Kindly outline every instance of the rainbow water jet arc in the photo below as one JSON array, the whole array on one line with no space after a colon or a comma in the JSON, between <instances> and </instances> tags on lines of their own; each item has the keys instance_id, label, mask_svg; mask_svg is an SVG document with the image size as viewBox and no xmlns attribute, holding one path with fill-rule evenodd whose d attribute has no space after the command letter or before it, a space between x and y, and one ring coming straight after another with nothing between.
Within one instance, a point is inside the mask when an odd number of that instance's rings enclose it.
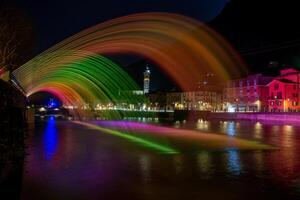
<instances>
[{"instance_id":1,"label":"rainbow water jet arc","mask_svg":"<svg viewBox=\"0 0 300 200\"><path fill-rule=\"evenodd\" d=\"M60 52L76 51L101 54L103 55L113 53L120 54L124 53L131 54L137 54L152 60L156 63L184 90L195 89L196 84L201 78L203 74L209 71L213 73L221 80L225 80L232 76L238 76L240 72L244 70L244 65L232 48L216 33L203 24L187 17L175 14L165 13L141 13L118 18L100 24L83 31L59 43L41 54L21 67L13 73L27 93L37 92L41 89L36 84L36 76L31 74L37 67L39 60L43 60L45 56L56 55ZM58 90L71 90L70 88L58 85L53 88L61 88ZM49 59L50 64L56 65L55 59ZM24 84L24 79L32 80L30 87L27 80ZM45 65L40 65L37 69L42 69ZM115 80L111 80L109 84L113 84ZM68 61L72 64L72 58ZM79 95L71 97L74 99ZM74 92L70 91L67 95ZM50 86L45 85L45 88Z\"/></svg>"},{"instance_id":2,"label":"rainbow water jet arc","mask_svg":"<svg viewBox=\"0 0 300 200\"><path fill-rule=\"evenodd\" d=\"M129 91L138 89L139 88L126 72L110 60L102 56L90 52L76 51L59 51L40 56L35 58L14 72L16 78L27 92L27 96L37 92L43 91L51 93L60 98L65 106L74 106L81 107L87 104L93 107L100 103L111 103L128 102L143 101L143 96L137 97L124 92L120 96L120 91Z\"/></svg>"}]
</instances>

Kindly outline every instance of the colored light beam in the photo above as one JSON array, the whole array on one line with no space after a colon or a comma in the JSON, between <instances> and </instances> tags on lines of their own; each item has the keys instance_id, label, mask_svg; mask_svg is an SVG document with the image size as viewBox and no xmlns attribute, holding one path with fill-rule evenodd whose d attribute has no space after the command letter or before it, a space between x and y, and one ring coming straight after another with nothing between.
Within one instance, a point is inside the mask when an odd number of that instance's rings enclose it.
<instances>
[{"instance_id":1,"label":"colored light beam","mask_svg":"<svg viewBox=\"0 0 300 200\"><path fill-rule=\"evenodd\" d=\"M84 107L87 103L93 108L98 104L127 102L128 103L132 103L145 100L143 96L137 96L125 91L137 90L139 88L136 84L125 71L108 59L102 56L80 51L62 51L57 52L45 55L37 60L26 66L23 66L22 73L17 73L15 77L20 81L21 85L27 90L27 96L37 92L43 91L51 93L59 98L65 106L70 106L75 105L79 107ZM118 112L114 113L110 113L111 117L118 117ZM121 91L123 92L121 96Z\"/></svg>"},{"instance_id":2,"label":"colored light beam","mask_svg":"<svg viewBox=\"0 0 300 200\"><path fill-rule=\"evenodd\" d=\"M214 73L217 78L221 81L226 80L233 76L238 76L245 68L239 57L229 45L216 33L203 24L187 17L175 14L165 13L141 13L118 18L100 24L83 31L59 43L36 57L13 72L13 74L24 89L28 95L41 91L46 91L51 92L63 99L64 104L79 104L83 105L87 102L92 102L104 100L115 100L116 96L111 94L128 85L129 79L128 75L124 76L124 72L109 60L102 57L95 61L96 54L104 55L113 53L120 54L124 53L140 55L149 59L156 63L184 90L195 89L197 83L206 72ZM98 65L105 66L100 70ZM111 74L110 67L115 69ZM129 89L132 87L127 87L124 89Z\"/></svg>"},{"instance_id":3,"label":"colored light beam","mask_svg":"<svg viewBox=\"0 0 300 200\"><path fill-rule=\"evenodd\" d=\"M141 13L118 18L111 20L90 28L77 34L49 49L49 53L58 49L64 50L75 49L96 52L101 54L112 53L129 53L142 55L156 62L164 70L185 90L192 89L206 71L211 71L221 80L226 80L231 76L237 76L240 72L244 70L244 65L232 48L216 33L203 24L187 17L175 14L165 13Z\"/></svg>"},{"instance_id":4,"label":"colored light beam","mask_svg":"<svg viewBox=\"0 0 300 200\"><path fill-rule=\"evenodd\" d=\"M119 131L124 131L133 133L144 134L149 134L164 137L170 140L169 142L177 140L177 141L181 141L187 144L196 144L197 148L209 150L224 150L228 149L251 150L269 150L276 149L276 147L255 141L248 140L234 137L229 137L226 135L207 133L194 130L180 129L149 124L129 121L96 121L91 123L93 123L99 126Z\"/></svg>"},{"instance_id":5,"label":"colored light beam","mask_svg":"<svg viewBox=\"0 0 300 200\"><path fill-rule=\"evenodd\" d=\"M104 128L90 123L78 121L74 121L74 123L88 127L88 128L98 130L104 133L105 133L119 137L130 141L146 147L159 152L166 154L175 154L180 153L176 150L168 146L157 143L153 141L147 140L143 138L135 136L115 130Z\"/></svg>"}]
</instances>

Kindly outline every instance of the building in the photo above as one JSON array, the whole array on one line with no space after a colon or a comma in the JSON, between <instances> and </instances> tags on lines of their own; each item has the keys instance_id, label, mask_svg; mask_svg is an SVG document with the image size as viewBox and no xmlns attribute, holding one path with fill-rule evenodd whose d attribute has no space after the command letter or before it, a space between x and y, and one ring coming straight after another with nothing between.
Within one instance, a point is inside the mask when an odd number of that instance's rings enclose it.
<instances>
[{"instance_id":1,"label":"building","mask_svg":"<svg viewBox=\"0 0 300 200\"><path fill-rule=\"evenodd\" d=\"M143 91L144 89L144 94L145 94L149 93L150 87L150 73L151 75L150 70L147 64L146 69L144 73L144 80L143 85L144 83Z\"/></svg>"},{"instance_id":2,"label":"building","mask_svg":"<svg viewBox=\"0 0 300 200\"><path fill-rule=\"evenodd\" d=\"M166 104L167 110L191 110L210 111L220 111L222 108L222 95L220 92L204 90L206 91L197 91L179 92L167 93L166 100Z\"/></svg>"},{"instance_id":3,"label":"building","mask_svg":"<svg viewBox=\"0 0 300 200\"><path fill-rule=\"evenodd\" d=\"M278 77L268 84L269 90L268 101L269 107L269 111L272 112L293 112L300 111L299 93L300 93L299 83L300 77L300 73L298 70L292 69L285 69L280 71L280 75Z\"/></svg>"},{"instance_id":4,"label":"building","mask_svg":"<svg viewBox=\"0 0 300 200\"><path fill-rule=\"evenodd\" d=\"M255 75L251 75L246 77L246 78L235 80L228 82L223 92L224 103L224 111L231 112L264 112L268 111L268 95L269 93L267 84L273 80L273 77L268 77L261 74L257 74Z\"/></svg>"},{"instance_id":5,"label":"building","mask_svg":"<svg viewBox=\"0 0 300 200\"><path fill-rule=\"evenodd\" d=\"M210 111L218 111L222 110L222 87L220 86L218 81L213 73L207 72L209 73L204 73L199 82L195 84L195 88L191 91L177 92L167 93L167 109L172 110L172 109L179 110L187 110Z\"/></svg>"},{"instance_id":6,"label":"building","mask_svg":"<svg viewBox=\"0 0 300 200\"><path fill-rule=\"evenodd\" d=\"M183 105L182 102L183 104L182 97L182 93L180 92L171 92L166 94L166 110L176 110L174 109L180 110L184 109Z\"/></svg>"},{"instance_id":7,"label":"building","mask_svg":"<svg viewBox=\"0 0 300 200\"><path fill-rule=\"evenodd\" d=\"M165 92L161 92L157 91L158 92L152 92L146 95L148 100L148 105L151 109L152 110L165 110L166 108L166 94Z\"/></svg>"},{"instance_id":8,"label":"building","mask_svg":"<svg viewBox=\"0 0 300 200\"><path fill-rule=\"evenodd\" d=\"M286 79L274 79L273 81L268 84L269 90L269 111L272 112L294 112L299 111L299 83Z\"/></svg>"},{"instance_id":9,"label":"building","mask_svg":"<svg viewBox=\"0 0 300 200\"><path fill-rule=\"evenodd\" d=\"M211 111L217 111L221 110L222 106L222 94L218 92L210 90L205 90L201 91L196 91L182 92L182 104L184 109L188 110L192 110Z\"/></svg>"},{"instance_id":10,"label":"building","mask_svg":"<svg viewBox=\"0 0 300 200\"><path fill-rule=\"evenodd\" d=\"M299 71L295 69L290 68L286 69L280 70L280 74L277 78L276 76L276 79L285 79L290 80L297 83L300 83L300 71Z\"/></svg>"}]
</instances>

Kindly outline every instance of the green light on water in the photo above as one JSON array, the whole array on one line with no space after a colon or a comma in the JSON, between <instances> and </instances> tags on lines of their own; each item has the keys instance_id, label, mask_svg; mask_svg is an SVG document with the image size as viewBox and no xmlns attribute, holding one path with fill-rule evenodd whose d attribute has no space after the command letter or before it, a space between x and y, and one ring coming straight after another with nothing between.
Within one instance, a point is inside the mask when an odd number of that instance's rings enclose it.
<instances>
[{"instance_id":1,"label":"green light on water","mask_svg":"<svg viewBox=\"0 0 300 200\"><path fill-rule=\"evenodd\" d=\"M105 128L95 125L88 123L76 121L73 123L75 123L86 126L92 129L98 130L105 133L120 137L130 141L141 145L160 152L166 154L175 154L179 153L178 151L168 146L163 145L152 141L146 140L146 139L135 136L125 133L118 131Z\"/></svg>"}]
</instances>

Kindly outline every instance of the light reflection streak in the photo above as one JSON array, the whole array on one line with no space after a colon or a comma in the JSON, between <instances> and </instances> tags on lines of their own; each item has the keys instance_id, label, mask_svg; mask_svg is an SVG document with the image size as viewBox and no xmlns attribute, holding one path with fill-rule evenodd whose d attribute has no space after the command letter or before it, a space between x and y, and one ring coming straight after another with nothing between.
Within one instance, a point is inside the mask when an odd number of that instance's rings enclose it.
<instances>
[{"instance_id":1,"label":"light reflection streak","mask_svg":"<svg viewBox=\"0 0 300 200\"><path fill-rule=\"evenodd\" d=\"M294 143L294 128L292 126L288 125L284 125L283 128L282 142L283 147L288 147L293 148L295 146Z\"/></svg>"},{"instance_id":2,"label":"light reflection streak","mask_svg":"<svg viewBox=\"0 0 300 200\"><path fill-rule=\"evenodd\" d=\"M134 133L141 133L154 135L168 139L169 141L179 139L182 141L192 142L194 144L203 149L219 149L234 148L247 150L254 149L274 149L274 147L257 142L238 138L234 137L229 137L225 135L210 133L200 132L195 130L179 129L162 126L155 125L135 122L129 121L95 121L91 122L103 127L107 127L111 129Z\"/></svg>"},{"instance_id":3,"label":"light reflection streak","mask_svg":"<svg viewBox=\"0 0 300 200\"><path fill-rule=\"evenodd\" d=\"M254 128L255 132L254 130L254 137L257 139L262 139L262 124L260 122L256 122Z\"/></svg>"},{"instance_id":4,"label":"light reflection streak","mask_svg":"<svg viewBox=\"0 0 300 200\"><path fill-rule=\"evenodd\" d=\"M209 178L211 175L213 171L213 167L211 163L211 158L209 152L205 151L201 151L197 156L197 160L198 168L203 177Z\"/></svg>"},{"instance_id":5,"label":"light reflection streak","mask_svg":"<svg viewBox=\"0 0 300 200\"><path fill-rule=\"evenodd\" d=\"M174 162L175 172L176 174L180 174L182 172L183 168L183 160L182 156L179 155L174 157Z\"/></svg>"},{"instance_id":6,"label":"light reflection streak","mask_svg":"<svg viewBox=\"0 0 300 200\"><path fill-rule=\"evenodd\" d=\"M263 172L264 168L264 158L263 153L265 152L260 151L256 151L255 153L254 151L253 157L254 155L254 160L256 165L255 169L258 171L255 173L259 173L259 175L261 175L260 173Z\"/></svg>"},{"instance_id":7,"label":"light reflection streak","mask_svg":"<svg viewBox=\"0 0 300 200\"><path fill-rule=\"evenodd\" d=\"M139 161L140 168L143 182L146 183L150 181L151 181L151 173L150 175L151 169L151 161L149 156L145 155L141 155Z\"/></svg>"},{"instance_id":8,"label":"light reflection streak","mask_svg":"<svg viewBox=\"0 0 300 200\"><path fill-rule=\"evenodd\" d=\"M229 122L227 125L227 129L226 130L228 135L231 136L235 136L236 135L236 131L234 122Z\"/></svg>"},{"instance_id":9,"label":"light reflection streak","mask_svg":"<svg viewBox=\"0 0 300 200\"><path fill-rule=\"evenodd\" d=\"M55 123L55 119L52 115L47 122L47 125L45 129L44 140L44 146L45 156L47 160L50 160L52 158L56 151L57 147L58 140L57 133L57 129Z\"/></svg>"},{"instance_id":10,"label":"light reflection streak","mask_svg":"<svg viewBox=\"0 0 300 200\"><path fill-rule=\"evenodd\" d=\"M232 121L223 121L225 122L221 122L220 126L223 133L224 131L227 135L231 136L235 136L236 134L236 128L238 127L234 125L236 124Z\"/></svg>"},{"instance_id":11,"label":"light reflection streak","mask_svg":"<svg viewBox=\"0 0 300 200\"><path fill-rule=\"evenodd\" d=\"M118 131L105 128L99 126L84 122L76 121L73 122L87 127L88 127L92 129L98 130L105 133L120 137L122 138L149 148L153 150L159 151L159 152L167 154L174 154L179 153L178 151L170 147L157 143L153 141L147 140L143 138L135 136L125 133Z\"/></svg>"},{"instance_id":12,"label":"light reflection streak","mask_svg":"<svg viewBox=\"0 0 300 200\"><path fill-rule=\"evenodd\" d=\"M200 119L198 120L196 126L197 124L197 129L206 131L209 130L210 126L210 122L209 122L205 120Z\"/></svg>"},{"instance_id":13,"label":"light reflection streak","mask_svg":"<svg viewBox=\"0 0 300 200\"><path fill-rule=\"evenodd\" d=\"M241 167L240 158L239 152L235 149L230 149L229 151L228 149L227 155L227 159L228 157L227 162L228 170L235 175L240 175L241 171Z\"/></svg>"}]
</instances>

